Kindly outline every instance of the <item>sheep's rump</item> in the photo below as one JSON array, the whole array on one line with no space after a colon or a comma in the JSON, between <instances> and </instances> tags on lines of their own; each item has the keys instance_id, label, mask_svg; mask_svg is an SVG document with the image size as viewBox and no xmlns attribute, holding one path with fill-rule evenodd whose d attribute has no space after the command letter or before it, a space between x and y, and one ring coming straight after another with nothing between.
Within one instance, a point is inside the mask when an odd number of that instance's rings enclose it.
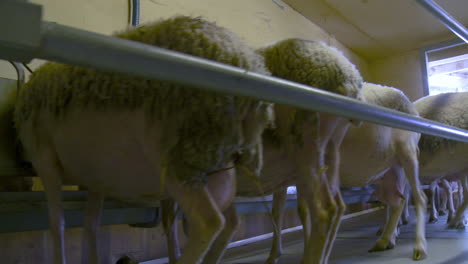
<instances>
[{"instance_id":1,"label":"sheep's rump","mask_svg":"<svg viewBox=\"0 0 468 264\"><path fill-rule=\"evenodd\" d=\"M243 137L241 123L247 112L255 109L261 102L251 99L207 91L164 81L136 77L118 73L108 72L57 63L46 63L35 72L20 94L16 105L15 122L19 130L26 121L35 122L39 116L46 113L54 117L57 122L67 117L67 112L71 109L83 109L95 111L121 111L144 110L148 123L155 119L162 125L163 142L169 158L168 162L178 169L176 173L180 177L191 175L189 180L193 180L194 171L204 179L204 173L218 168L241 146ZM264 65L263 58L245 44L230 31L202 19L181 16L133 29L116 35L118 37L140 42L220 62L264 74L269 74ZM190 173L185 172L182 168L189 169Z\"/></svg>"},{"instance_id":2,"label":"sheep's rump","mask_svg":"<svg viewBox=\"0 0 468 264\"><path fill-rule=\"evenodd\" d=\"M411 132L366 122L360 127L350 127L346 134L340 147L340 184L347 187L354 187L363 186L381 180L385 173L389 168L393 167L400 154L398 145L403 144L407 147L416 151L419 138L419 133ZM361 91L367 103L403 112L414 116L418 116L417 111L407 96L397 88L370 83L364 83ZM361 153L358 157L355 153Z\"/></svg>"},{"instance_id":3,"label":"sheep's rump","mask_svg":"<svg viewBox=\"0 0 468 264\"><path fill-rule=\"evenodd\" d=\"M421 117L464 129L468 129L468 92L464 92L462 93L445 93L432 96L428 96L415 101L414 104L418 111ZM443 149L447 149L453 147L458 144L467 144L461 142L433 136L422 134L419 146L421 152L430 153L434 153Z\"/></svg>"},{"instance_id":4,"label":"sheep's rump","mask_svg":"<svg viewBox=\"0 0 468 264\"><path fill-rule=\"evenodd\" d=\"M353 98L361 99L360 91L362 86L362 77L354 65L337 49L326 45L322 42L299 39L287 39L263 48L259 51L265 56L265 64L274 76ZM297 144L301 144L302 132L303 123L315 118L313 112L292 107L275 105L275 109L282 108L288 108L290 113L288 120L282 120L276 123L278 130L269 130L265 131L264 138L277 146L284 145L284 138L278 134L285 135L289 135L287 140L291 140Z\"/></svg>"},{"instance_id":5,"label":"sheep's rump","mask_svg":"<svg viewBox=\"0 0 468 264\"><path fill-rule=\"evenodd\" d=\"M362 90L362 93L367 103L376 105L402 112L412 115L418 116L418 112L413 104L405 94L400 90L396 88L392 87L386 86L370 83L364 83Z\"/></svg>"}]
</instances>

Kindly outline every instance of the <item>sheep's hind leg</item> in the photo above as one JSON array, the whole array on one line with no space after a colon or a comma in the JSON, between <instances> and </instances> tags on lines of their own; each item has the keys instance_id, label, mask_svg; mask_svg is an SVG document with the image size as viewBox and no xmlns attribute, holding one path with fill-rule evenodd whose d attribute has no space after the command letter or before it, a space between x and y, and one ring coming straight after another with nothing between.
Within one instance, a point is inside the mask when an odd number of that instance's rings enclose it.
<instances>
[{"instance_id":1,"label":"sheep's hind leg","mask_svg":"<svg viewBox=\"0 0 468 264\"><path fill-rule=\"evenodd\" d=\"M333 220L332 219L332 223L329 234L329 239L328 237L327 242L325 254L325 259L329 259L330 256L332 251L334 242L336 238L341 221L341 219L344 214L346 209L346 205L344 201L340 191L338 191L335 196L335 200L337 207L337 212Z\"/></svg>"},{"instance_id":2,"label":"sheep's hind leg","mask_svg":"<svg viewBox=\"0 0 468 264\"><path fill-rule=\"evenodd\" d=\"M395 244L396 234L395 232L397 227L398 221L404 206L404 200L397 206L389 206L390 212L390 218L388 224L384 228L382 235L376 242L374 246L368 252L376 252L394 248Z\"/></svg>"},{"instance_id":3,"label":"sheep's hind leg","mask_svg":"<svg viewBox=\"0 0 468 264\"><path fill-rule=\"evenodd\" d=\"M309 167L307 168L303 168L302 176L302 180L297 182L302 185L303 197L307 204L307 209L309 210L311 222L309 225L311 227L310 234L304 249L304 255L302 263L318 264L327 263L326 252L328 243L333 243L333 241L328 241L329 237L335 237L330 233L332 229L332 222L336 217L337 211L337 206L334 198L326 181L323 178L319 180L316 178L325 177L322 175L320 176L314 173L314 168ZM313 176L309 174L310 177L304 177L306 172L314 174Z\"/></svg>"},{"instance_id":4,"label":"sheep's hind leg","mask_svg":"<svg viewBox=\"0 0 468 264\"><path fill-rule=\"evenodd\" d=\"M304 258L302 263L327 263L326 249L328 244L334 241L328 241L329 237L334 237L334 234L330 234L332 227L333 221L336 217L337 211L337 205L330 191L327 183L322 184L316 184L324 191L319 191L321 197L324 197L321 202L317 202L314 206L309 203L308 207L311 213L311 220L312 218L311 227L312 227L310 236L304 254ZM316 203L317 199L313 195L307 196L307 201L313 201L310 203ZM307 194L312 193L308 191ZM322 206L319 206L322 202Z\"/></svg>"},{"instance_id":5,"label":"sheep's hind leg","mask_svg":"<svg viewBox=\"0 0 468 264\"><path fill-rule=\"evenodd\" d=\"M386 205L383 206L385 207L384 209L385 211L384 220L381 226L379 226L379 228L376 233L376 236L382 236L383 233L385 228L388 224L389 218L391 213L390 212L390 206Z\"/></svg>"},{"instance_id":6,"label":"sheep's hind leg","mask_svg":"<svg viewBox=\"0 0 468 264\"><path fill-rule=\"evenodd\" d=\"M335 117L322 114L316 116L315 122L309 122L304 124L303 129L302 145L300 151L297 152L298 156L298 177L297 182L301 187L311 218L311 232L305 248L302 263L313 264L320 264L328 262L327 253L327 247L334 242L328 240L336 235L332 234L334 222L339 214L339 210L334 192L337 187L335 182L330 178L325 165L327 146L338 124L338 122Z\"/></svg>"},{"instance_id":7,"label":"sheep's hind leg","mask_svg":"<svg viewBox=\"0 0 468 264\"><path fill-rule=\"evenodd\" d=\"M435 181L430 184L430 193L431 199L430 210L429 223L436 223L438 220L438 215L436 203L437 196L436 194L438 187L437 181Z\"/></svg>"},{"instance_id":8,"label":"sheep's hind leg","mask_svg":"<svg viewBox=\"0 0 468 264\"><path fill-rule=\"evenodd\" d=\"M39 159L33 161L34 168L36 169L37 173L42 179L47 199L50 231L52 236L53 248L53 264L66 264L64 234L65 225L61 194L62 178L64 172L54 151L51 149L42 148L40 153L36 153L33 157L37 157Z\"/></svg>"},{"instance_id":9,"label":"sheep's hind leg","mask_svg":"<svg viewBox=\"0 0 468 264\"><path fill-rule=\"evenodd\" d=\"M240 223L237 213L235 205L231 204L223 213L225 220L225 224L224 228L220 233L206 255L204 259L203 264L212 264L219 263L228 245L238 228Z\"/></svg>"},{"instance_id":10,"label":"sheep's hind leg","mask_svg":"<svg viewBox=\"0 0 468 264\"><path fill-rule=\"evenodd\" d=\"M448 194L447 189L444 185L444 180L441 180L439 188L439 194L440 198L439 202L440 202L438 210L437 210L439 215L441 216L445 216L447 213L447 207L449 192ZM442 185L442 189L441 187Z\"/></svg>"},{"instance_id":11,"label":"sheep's hind leg","mask_svg":"<svg viewBox=\"0 0 468 264\"><path fill-rule=\"evenodd\" d=\"M445 179L443 179L442 182L443 189L444 189L447 196L448 208L448 214L447 223L450 223L453 218L455 214L454 204L453 200L453 196L451 184Z\"/></svg>"},{"instance_id":12,"label":"sheep's hind leg","mask_svg":"<svg viewBox=\"0 0 468 264\"><path fill-rule=\"evenodd\" d=\"M427 199L425 195L421 189L421 185L419 181L419 164L417 158L417 154L416 149L418 148L412 146L405 143L401 143L400 146L400 163L404 169L405 174L408 181L411 187L415 207L416 215L416 242L413 254L413 260L419 260L423 259L427 257L427 244L425 236L425 221L426 205Z\"/></svg>"},{"instance_id":13,"label":"sheep's hind leg","mask_svg":"<svg viewBox=\"0 0 468 264\"><path fill-rule=\"evenodd\" d=\"M338 187L339 185L339 168L340 160L339 147L341 144L341 142L336 142L332 140L327 145L326 159L326 163L329 167L328 172L328 176L329 184L330 188L336 187L334 199L336 203L337 207L337 211L332 220L326 246L325 253L325 259L328 259L331 253L333 246L341 221L341 219L344 214L346 209L346 205L344 201L341 193Z\"/></svg>"},{"instance_id":14,"label":"sheep's hind leg","mask_svg":"<svg viewBox=\"0 0 468 264\"><path fill-rule=\"evenodd\" d=\"M184 184L174 176L166 178L166 187L167 191L180 206L188 222L190 230L190 235L185 245L184 250L180 258L177 262L179 264L197 264L201 263L205 255L220 232L223 229L225 220L222 214L219 210L205 186Z\"/></svg>"},{"instance_id":15,"label":"sheep's hind leg","mask_svg":"<svg viewBox=\"0 0 468 264\"><path fill-rule=\"evenodd\" d=\"M282 239L281 234L284 215L285 206L287 195L287 188L282 188L274 193L272 212L273 220L272 218L273 224L273 230L274 232L270 254L265 264L273 264L277 263L282 253Z\"/></svg>"},{"instance_id":16,"label":"sheep's hind leg","mask_svg":"<svg viewBox=\"0 0 468 264\"><path fill-rule=\"evenodd\" d=\"M468 175L463 177L462 181L464 193L463 197L464 197L463 201L459 207L457 208L455 216L449 224L448 227L450 229L463 229L465 228L465 224L464 217L465 211L468 206ZM467 172L463 173L466 175Z\"/></svg>"},{"instance_id":17,"label":"sheep's hind leg","mask_svg":"<svg viewBox=\"0 0 468 264\"><path fill-rule=\"evenodd\" d=\"M386 223L384 227L383 232L380 238L376 242L374 246L368 251L371 252L381 251L394 248L396 242L397 230L398 223L405 205L405 199L397 198L397 201L388 201L387 208L389 209ZM398 178L403 177L403 170L400 168L391 168L384 177L390 177L396 181L398 181ZM396 189L395 193L399 191Z\"/></svg>"},{"instance_id":18,"label":"sheep's hind leg","mask_svg":"<svg viewBox=\"0 0 468 264\"><path fill-rule=\"evenodd\" d=\"M165 235L166 235L168 252L169 264L175 264L180 256L181 255L178 241L177 232L177 219L176 221L177 213L177 205L174 200L170 199L166 199L161 201L162 216L162 222Z\"/></svg>"},{"instance_id":19,"label":"sheep's hind leg","mask_svg":"<svg viewBox=\"0 0 468 264\"><path fill-rule=\"evenodd\" d=\"M84 228L83 233L84 235L82 241L82 264L97 264L101 263L99 254L98 245L98 231L100 224L101 220L103 203L104 197L102 194L96 192L88 191L88 201L86 207Z\"/></svg>"},{"instance_id":20,"label":"sheep's hind leg","mask_svg":"<svg viewBox=\"0 0 468 264\"><path fill-rule=\"evenodd\" d=\"M410 218L409 209L410 191L410 186L408 185L406 186L405 187L405 194L404 192L405 199L405 203L403 211L401 218L401 224L403 225L407 225L409 222L409 216Z\"/></svg>"},{"instance_id":21,"label":"sheep's hind leg","mask_svg":"<svg viewBox=\"0 0 468 264\"><path fill-rule=\"evenodd\" d=\"M307 248L308 245L307 245L310 234L311 227L310 226L311 220L310 216L310 212L307 205L305 196L303 198L305 191L298 185L296 186L297 192L298 214L300 218L303 227L304 241L304 248Z\"/></svg>"}]
</instances>

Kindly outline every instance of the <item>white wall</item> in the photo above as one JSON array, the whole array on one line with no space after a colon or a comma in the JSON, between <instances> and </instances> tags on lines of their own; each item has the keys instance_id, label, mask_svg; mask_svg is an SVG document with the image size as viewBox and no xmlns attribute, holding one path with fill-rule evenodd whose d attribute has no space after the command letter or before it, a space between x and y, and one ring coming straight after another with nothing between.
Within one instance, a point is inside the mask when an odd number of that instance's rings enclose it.
<instances>
[{"instance_id":1,"label":"white wall","mask_svg":"<svg viewBox=\"0 0 468 264\"><path fill-rule=\"evenodd\" d=\"M326 32L286 4L280 0L206 0L201 1L185 0L141 0L142 6L141 22L146 22L153 21L157 18L166 18L175 15L181 15L202 16L223 26L232 30L238 34L249 44L257 48L269 43L288 38L301 38L315 40L321 40L338 48L362 71L363 75L367 75L367 63L339 42L330 34Z\"/></svg>"},{"instance_id":2,"label":"white wall","mask_svg":"<svg viewBox=\"0 0 468 264\"><path fill-rule=\"evenodd\" d=\"M413 50L396 56L369 62L369 68L371 76L371 82L395 87L400 89L413 101L423 96L423 91L420 50Z\"/></svg>"},{"instance_id":3,"label":"white wall","mask_svg":"<svg viewBox=\"0 0 468 264\"><path fill-rule=\"evenodd\" d=\"M259 47L266 44L283 39L293 37L324 41L331 45L338 47L362 72L365 77L367 73L367 63L336 40L329 34L311 22L280 0L151 0L141 0L141 19L142 23L169 17L175 15L181 15L202 16L232 30L238 34L254 47ZM44 15L45 20L58 22L67 25L105 34L109 34L124 29L128 26L128 0L102 0L98 1L90 0L77 1L73 0L33 0L32 2L43 5ZM2 62L0 66L0 77L16 78L12 67ZM37 67L41 62L33 61L32 68Z\"/></svg>"},{"instance_id":4,"label":"white wall","mask_svg":"<svg viewBox=\"0 0 468 264\"><path fill-rule=\"evenodd\" d=\"M87 30L104 34L110 34L119 29L125 28L128 24L128 0L82 0L78 1L70 0L32 0L31 2L43 6L43 19L47 21L51 21ZM17 78L13 67L7 62L0 60L0 77L15 79ZM43 62L35 59L30 67L35 68Z\"/></svg>"}]
</instances>

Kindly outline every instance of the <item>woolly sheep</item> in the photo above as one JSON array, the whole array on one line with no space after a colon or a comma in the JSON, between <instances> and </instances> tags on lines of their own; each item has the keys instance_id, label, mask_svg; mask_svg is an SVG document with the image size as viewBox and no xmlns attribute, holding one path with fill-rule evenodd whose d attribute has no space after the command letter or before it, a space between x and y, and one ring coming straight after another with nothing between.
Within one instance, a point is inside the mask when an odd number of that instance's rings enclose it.
<instances>
[{"instance_id":1,"label":"woolly sheep","mask_svg":"<svg viewBox=\"0 0 468 264\"><path fill-rule=\"evenodd\" d=\"M438 220L437 213L435 191L438 186L439 182L442 182L442 187L449 192L448 180L461 179L461 185L465 190L468 185L468 166L466 162L468 150L468 144L423 134L419 143L420 155L419 154L420 174L420 181L425 184L430 184L430 193L431 201L429 222L433 223ZM424 97L414 102L414 104L421 117L433 120L464 129L468 129L468 111L466 105L468 98L468 93L447 93ZM449 205L448 228L465 228L465 223L463 218L465 209L468 205L467 196L465 192L464 201L454 214L453 201L449 201Z\"/></svg>"},{"instance_id":2,"label":"woolly sheep","mask_svg":"<svg viewBox=\"0 0 468 264\"><path fill-rule=\"evenodd\" d=\"M432 182L447 176L458 174L462 177L463 187L467 186L468 165L467 161L468 155L468 144L465 143L427 135L422 135L419 146L420 150L420 173L421 181L426 182ZM468 92L460 93L446 93L424 97L414 102L415 106L422 117L464 129L468 129L468 108L466 104L468 101ZM463 218L463 214L468 204L467 196L464 194L464 200L461 206L457 210L456 214L449 224L450 228L464 228Z\"/></svg>"},{"instance_id":3,"label":"woolly sheep","mask_svg":"<svg viewBox=\"0 0 468 264\"><path fill-rule=\"evenodd\" d=\"M327 163L334 174L339 175L339 182L336 175L330 185L337 189L339 184L345 187L361 187L373 183L379 183L377 194L381 201L388 204L393 213L391 218L387 221L387 226L382 235L370 251L378 251L393 248L395 244L396 226L404 204L403 194L406 182L404 176L408 179L412 189L417 215L416 243L413 256L414 260L423 259L426 255L426 244L424 227L425 207L425 197L421 190L418 176L417 145L420 135L417 133L364 122L362 126L348 128L347 133L337 134L331 139L334 144L330 144L331 148L328 154L333 153L340 156L340 164ZM368 103L404 112L413 115L418 115L414 107L406 96L400 91L394 88L368 83L364 83L362 90L362 94ZM299 201L299 213L303 223L307 223L307 213L304 209L304 201ZM312 227L304 225L304 232L308 233ZM298 184L298 192L302 188ZM299 195L298 199L303 199L303 196ZM339 169L333 167L339 165ZM331 248L326 252L330 253ZM278 202L274 204L282 204Z\"/></svg>"},{"instance_id":4,"label":"woolly sheep","mask_svg":"<svg viewBox=\"0 0 468 264\"><path fill-rule=\"evenodd\" d=\"M461 200L463 189L464 188L458 188L459 185L461 187L461 180L464 176L457 173L453 175L446 176L443 178L432 182L428 182L429 186L428 192L430 197L429 218L429 223L434 223L438 221L438 215L444 215L447 213L444 211L448 211L447 223L450 223L455 215L455 207L453 190L454 188L450 182L456 183L458 191L458 201L462 201ZM426 183L424 177L421 177L422 183ZM440 194L437 197L437 191ZM437 199L439 198L438 203L437 205Z\"/></svg>"},{"instance_id":5,"label":"woolly sheep","mask_svg":"<svg viewBox=\"0 0 468 264\"><path fill-rule=\"evenodd\" d=\"M195 235L191 236L178 263L200 263L211 245L222 229L225 221L221 213L222 208L229 207L234 193L234 169L222 170L232 166L236 155L255 157L255 148L260 142L262 129L269 121L269 105L256 100L206 91L158 80L154 80L48 62L34 73L18 98L15 114L15 119L19 137L30 160L44 183L49 207L49 218L54 246L54 264L65 263L63 230L64 222L60 196L60 185L65 181L86 187L89 191L87 215L85 221L85 237L89 244L89 263L98 263L98 251L96 247L96 237L103 197L107 196L119 199L161 199L172 198L181 206ZM221 62L263 74L268 74L263 59L231 32L203 19L180 16L118 34L117 37L141 42ZM214 177L222 185L224 196L222 205L207 192L206 182L210 180L208 176Z\"/></svg>"},{"instance_id":6,"label":"woolly sheep","mask_svg":"<svg viewBox=\"0 0 468 264\"><path fill-rule=\"evenodd\" d=\"M252 176L250 172L259 165L253 163L237 166L237 196L258 196L268 194L297 182L302 195L306 197L307 205L315 214L320 216L314 224L317 229L316 238L308 238L315 242L305 246L303 263L325 263L327 259L327 239L331 230L328 226L334 225L344 212L342 204L337 204L341 199L336 189L327 189L327 179L324 161L325 149L332 135L344 133L336 128L339 122L349 123L348 120L328 114L313 112L282 105L274 105L275 119L274 128L266 130L263 136L263 164L259 179ZM297 39L286 39L259 50L265 57L265 63L274 76L351 97L361 99L360 92L362 84L362 79L358 71L339 51L320 42ZM280 251L270 256L266 263L276 263ZM235 230L235 226L227 227L231 231ZM275 226L275 233L280 232ZM280 248L280 244L273 247ZM279 217L280 213L274 212ZM232 221L233 225L238 221Z\"/></svg>"},{"instance_id":7,"label":"woolly sheep","mask_svg":"<svg viewBox=\"0 0 468 264\"><path fill-rule=\"evenodd\" d=\"M344 138L341 147L340 183L345 187L358 186L363 186L372 182L380 183L377 194L380 200L388 204L392 212L399 212L396 216L389 219L388 224L381 237L370 251L383 250L394 247L396 227L404 205L403 195L406 182L404 178L406 176L412 191L417 216L416 235L416 242L412 259L418 260L426 257L426 243L424 227L426 198L420 187L418 172L418 142L421 135L417 133L374 124L366 123L362 127L350 129ZM408 98L399 89L373 84L364 84L363 93L367 102L416 116L419 114ZM355 155L355 153L363 153L363 155Z\"/></svg>"},{"instance_id":8,"label":"woolly sheep","mask_svg":"<svg viewBox=\"0 0 468 264\"><path fill-rule=\"evenodd\" d=\"M298 192L312 216L308 223L314 226L304 245L303 263L327 263L331 244L339 223L340 219L344 212L344 206L338 186L328 184L335 181L335 167L339 162L339 158L334 151L329 152L333 136L345 133L351 120L325 113L313 112L282 105L275 105L275 129L264 132L263 138L265 143L263 172L260 177L265 177L261 181L263 189L275 190L280 186L285 187L292 184L287 179L294 175L294 181L298 187ZM340 51L321 42L298 39L287 39L259 50L264 55L266 66L274 76L300 83L353 98L363 100L360 92L362 85L362 79L355 66L346 59ZM267 262L275 263L278 256L271 255ZM242 190L246 181L239 180L238 188ZM286 165L281 171L276 164ZM270 184L277 180L277 187ZM326 171L327 164L332 168ZM290 169L294 167L294 173L291 173ZM347 125L338 126L342 123Z\"/></svg>"},{"instance_id":9,"label":"woolly sheep","mask_svg":"<svg viewBox=\"0 0 468 264\"><path fill-rule=\"evenodd\" d=\"M460 195L460 190L461 184L459 185L461 181L459 173L454 175L447 176L439 181L440 191L440 200L439 207L437 211L438 215L447 215L448 211L447 223L450 223L455 215L455 209L459 205L454 203L458 200L459 202L460 199L455 200L457 194Z\"/></svg>"}]
</instances>

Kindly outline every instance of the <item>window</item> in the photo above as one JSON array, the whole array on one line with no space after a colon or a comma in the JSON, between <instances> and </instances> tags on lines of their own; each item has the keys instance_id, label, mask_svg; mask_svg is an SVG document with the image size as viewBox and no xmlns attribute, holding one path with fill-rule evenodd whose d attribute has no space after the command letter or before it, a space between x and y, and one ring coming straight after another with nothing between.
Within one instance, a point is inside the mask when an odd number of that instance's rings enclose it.
<instances>
[{"instance_id":1,"label":"window","mask_svg":"<svg viewBox=\"0 0 468 264\"><path fill-rule=\"evenodd\" d=\"M449 92L468 92L468 44L457 40L456 41L446 42L424 49L423 60L423 68L425 95L432 95Z\"/></svg>"}]
</instances>

